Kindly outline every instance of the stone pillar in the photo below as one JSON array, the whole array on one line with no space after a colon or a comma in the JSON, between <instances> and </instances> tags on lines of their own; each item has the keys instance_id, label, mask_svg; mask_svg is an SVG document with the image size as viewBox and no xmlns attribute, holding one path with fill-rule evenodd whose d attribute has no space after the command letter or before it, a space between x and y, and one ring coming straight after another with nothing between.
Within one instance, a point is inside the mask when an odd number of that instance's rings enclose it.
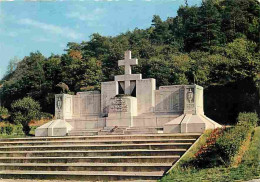
<instances>
[{"instance_id":1,"label":"stone pillar","mask_svg":"<svg viewBox=\"0 0 260 182\"><path fill-rule=\"evenodd\" d=\"M195 93L195 85L190 85L192 86L186 86L184 90L184 114L196 114L195 104L196 100Z\"/></svg>"},{"instance_id":2,"label":"stone pillar","mask_svg":"<svg viewBox=\"0 0 260 182\"><path fill-rule=\"evenodd\" d=\"M185 86L184 91L184 114L204 114L203 103L204 102L203 97L203 87L196 85L187 85L189 86Z\"/></svg>"},{"instance_id":3,"label":"stone pillar","mask_svg":"<svg viewBox=\"0 0 260 182\"><path fill-rule=\"evenodd\" d=\"M56 119L71 119L73 114L73 97L72 95L64 94L56 94L55 97L55 115Z\"/></svg>"},{"instance_id":4,"label":"stone pillar","mask_svg":"<svg viewBox=\"0 0 260 182\"><path fill-rule=\"evenodd\" d=\"M196 114L200 114L204 115L204 100L203 95L204 97L204 92L203 87L199 86L200 85L195 85L195 99L196 101L195 106Z\"/></svg>"}]
</instances>

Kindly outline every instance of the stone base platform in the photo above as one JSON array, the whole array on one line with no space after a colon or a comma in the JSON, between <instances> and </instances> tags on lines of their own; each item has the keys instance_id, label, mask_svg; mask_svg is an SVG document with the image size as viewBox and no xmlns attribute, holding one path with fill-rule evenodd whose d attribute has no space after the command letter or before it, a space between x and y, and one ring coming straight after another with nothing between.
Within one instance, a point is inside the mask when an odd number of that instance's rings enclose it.
<instances>
[{"instance_id":1,"label":"stone base platform","mask_svg":"<svg viewBox=\"0 0 260 182\"><path fill-rule=\"evenodd\" d=\"M178 133L202 133L207 129L214 129L222 126L202 114L191 114L173 115L164 115L153 115L149 116L145 115L136 117L134 119L134 126L130 127L124 126L105 126L105 118L96 118L96 120L91 119L94 123L95 121L99 124L89 124L90 120L76 119L72 120L58 120L52 121L36 129L36 136L67 136L65 135L74 136L81 136L104 135L128 135L143 134ZM71 126L78 126L82 124L82 128ZM78 122L81 124L74 124Z\"/></svg>"},{"instance_id":2,"label":"stone base platform","mask_svg":"<svg viewBox=\"0 0 260 182\"><path fill-rule=\"evenodd\" d=\"M85 136L102 135L127 135L146 134L162 134L163 132L163 127L132 127L128 128L120 127L107 127L103 128L95 129L75 130L71 130L68 134L70 136Z\"/></svg>"},{"instance_id":3,"label":"stone base platform","mask_svg":"<svg viewBox=\"0 0 260 182\"><path fill-rule=\"evenodd\" d=\"M200 114L184 114L180 116L167 123L163 126L163 133L189 133L196 132L201 133L206 130L209 129L213 129L222 127L221 125L215 122L204 115Z\"/></svg>"},{"instance_id":4,"label":"stone base platform","mask_svg":"<svg viewBox=\"0 0 260 182\"><path fill-rule=\"evenodd\" d=\"M59 120L54 120L47 123L39 127L35 130L35 136L66 136L69 131L72 130L73 127L67 122L64 120L57 119Z\"/></svg>"}]
</instances>

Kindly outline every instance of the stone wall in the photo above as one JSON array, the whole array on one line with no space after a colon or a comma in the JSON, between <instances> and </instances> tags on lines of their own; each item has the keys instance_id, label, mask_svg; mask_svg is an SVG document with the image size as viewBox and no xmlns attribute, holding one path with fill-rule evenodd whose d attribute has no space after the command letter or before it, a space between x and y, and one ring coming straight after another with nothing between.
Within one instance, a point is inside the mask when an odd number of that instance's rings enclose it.
<instances>
[{"instance_id":1,"label":"stone wall","mask_svg":"<svg viewBox=\"0 0 260 182\"><path fill-rule=\"evenodd\" d=\"M101 112L102 116L107 116L109 111L109 106L110 106L112 102L111 98L112 100L118 93L118 83L115 81L111 81L109 82L102 82L101 85Z\"/></svg>"},{"instance_id":2,"label":"stone wall","mask_svg":"<svg viewBox=\"0 0 260 182\"><path fill-rule=\"evenodd\" d=\"M203 88L197 85L181 85L163 86L159 87L159 90L155 90L155 79L144 79L136 81L136 97L124 97L124 99L130 99L131 103L125 102L129 100L124 100L126 107L122 103L119 108L117 101L119 98L115 97L118 93L118 82L113 81L111 82L104 82L101 86L102 92L96 91L80 92L75 95L60 94L56 95L56 115L57 119L64 119L70 123L75 129L100 128L107 126L116 126L157 127L161 127L166 123L176 118L182 114L203 114Z\"/></svg>"},{"instance_id":3,"label":"stone wall","mask_svg":"<svg viewBox=\"0 0 260 182\"><path fill-rule=\"evenodd\" d=\"M80 107L80 118L85 118L95 116L100 116L100 112L101 106L100 107L101 99L101 95L99 91L89 91L87 92L80 92L76 94L78 95L74 98L77 103ZM78 112L75 108L75 114L78 114ZM75 103L76 108L78 109L78 107ZM79 95L79 99L78 101L78 97Z\"/></svg>"},{"instance_id":4,"label":"stone wall","mask_svg":"<svg viewBox=\"0 0 260 182\"><path fill-rule=\"evenodd\" d=\"M158 89L160 90L155 91L155 113L179 113L183 112L184 104L184 87L182 86L163 86Z\"/></svg>"},{"instance_id":5,"label":"stone wall","mask_svg":"<svg viewBox=\"0 0 260 182\"><path fill-rule=\"evenodd\" d=\"M155 79L144 79L140 80L137 80L136 83L136 89L137 107L137 112L139 115L145 113L150 113L154 111L155 103L155 92L156 86Z\"/></svg>"}]
</instances>

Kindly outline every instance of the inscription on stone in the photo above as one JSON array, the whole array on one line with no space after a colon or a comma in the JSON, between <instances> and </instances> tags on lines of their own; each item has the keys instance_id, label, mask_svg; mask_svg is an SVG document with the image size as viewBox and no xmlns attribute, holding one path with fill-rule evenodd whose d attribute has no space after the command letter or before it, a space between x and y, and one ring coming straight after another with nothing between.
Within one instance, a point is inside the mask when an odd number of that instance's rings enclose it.
<instances>
[{"instance_id":1,"label":"inscription on stone","mask_svg":"<svg viewBox=\"0 0 260 182\"><path fill-rule=\"evenodd\" d=\"M110 112L114 113L119 112L128 112L128 107L125 102L122 98L114 98L110 107Z\"/></svg>"}]
</instances>

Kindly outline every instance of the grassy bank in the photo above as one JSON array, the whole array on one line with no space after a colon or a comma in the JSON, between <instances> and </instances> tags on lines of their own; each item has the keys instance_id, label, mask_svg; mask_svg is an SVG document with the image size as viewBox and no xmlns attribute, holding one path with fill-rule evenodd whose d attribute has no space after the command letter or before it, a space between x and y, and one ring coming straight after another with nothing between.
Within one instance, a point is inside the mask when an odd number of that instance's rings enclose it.
<instances>
[{"instance_id":1,"label":"grassy bank","mask_svg":"<svg viewBox=\"0 0 260 182\"><path fill-rule=\"evenodd\" d=\"M167 175L160 182L167 182L171 181L178 182L198 182L205 181L203 182L217 181L224 182L241 181L245 181L253 179L257 179L260 178L260 153L259 155L260 147L260 126L254 129L249 138L246 139L240 147L240 150L234 158L238 158L242 151L244 150L242 158L241 163L237 164L235 167L231 165L227 166L223 165L214 167L206 168L201 168L190 166L184 165L190 162L192 158L201 146L203 146L206 142L205 138L209 137L209 131L204 134L201 138L201 141L196 144L181 160L177 166ZM249 145L246 145L246 140L249 140Z\"/></svg>"}]
</instances>

